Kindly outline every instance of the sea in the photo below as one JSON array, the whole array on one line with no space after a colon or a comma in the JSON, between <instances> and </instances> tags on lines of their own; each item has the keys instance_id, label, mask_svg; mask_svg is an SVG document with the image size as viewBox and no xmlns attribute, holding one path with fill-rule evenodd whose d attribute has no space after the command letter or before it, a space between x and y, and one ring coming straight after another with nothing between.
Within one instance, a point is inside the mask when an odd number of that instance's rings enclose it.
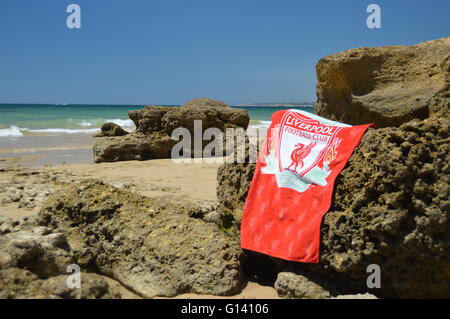
<instances>
[{"instance_id":1,"label":"sea","mask_svg":"<svg viewBox=\"0 0 450 319\"><path fill-rule=\"evenodd\" d=\"M128 117L128 111L142 109L145 105L85 105L63 104L0 104L0 166L9 165L14 162L20 162L21 165L32 166L85 163L92 163L92 146L95 140L92 135L100 131L100 127L107 122L113 122L121 126L126 130L132 132L135 128L134 124ZM259 127L269 127L272 113L279 110L295 108L314 113L313 105L265 106L247 106L231 106L238 108L247 109L250 119L250 126ZM164 105L168 107L179 107L179 105Z\"/></svg>"},{"instance_id":2,"label":"sea","mask_svg":"<svg viewBox=\"0 0 450 319\"><path fill-rule=\"evenodd\" d=\"M41 104L0 104L0 137L18 137L34 133L63 134L73 134L84 133L91 134L97 132L104 122L113 122L129 130L134 129L134 123L128 118L127 111L141 109L145 105L63 105ZM271 116L275 112L279 110L293 108L301 109L310 112L314 112L313 105L307 106L291 106L287 107L273 106L240 106L237 108L242 108L247 110L251 120L251 125L269 125ZM177 107L177 105L165 105L168 107Z\"/></svg>"}]
</instances>

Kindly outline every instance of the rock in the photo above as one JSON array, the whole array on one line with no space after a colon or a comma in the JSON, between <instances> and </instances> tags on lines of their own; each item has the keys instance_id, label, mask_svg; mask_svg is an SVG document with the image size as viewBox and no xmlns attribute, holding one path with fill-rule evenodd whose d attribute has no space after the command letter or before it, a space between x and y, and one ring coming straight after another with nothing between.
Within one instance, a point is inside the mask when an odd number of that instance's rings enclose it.
<instances>
[{"instance_id":1,"label":"rock","mask_svg":"<svg viewBox=\"0 0 450 319\"><path fill-rule=\"evenodd\" d=\"M0 269L0 299L114 299L122 297L121 292L115 287L111 287L105 279L100 275L87 273L80 273L80 277L81 281L80 288L68 288L67 283L68 275L61 275L45 279L39 279L38 276L27 270L16 268Z\"/></svg>"},{"instance_id":2,"label":"rock","mask_svg":"<svg viewBox=\"0 0 450 319\"><path fill-rule=\"evenodd\" d=\"M0 269L0 299L45 299L55 297L52 296L39 285L40 281L38 277L34 274L27 270L16 268L10 268L6 269Z\"/></svg>"},{"instance_id":3,"label":"rock","mask_svg":"<svg viewBox=\"0 0 450 319\"><path fill-rule=\"evenodd\" d=\"M233 154L238 154L241 152L236 148L240 148L244 147L243 157L241 159L239 155L228 159L225 163L218 168L217 177L217 185L216 192L218 200L218 210L223 216L232 215L239 226L242 215L242 212L256 165L250 161L250 160L253 155L256 160L256 154L258 154L258 145L257 141L252 141L249 137L244 140L244 146L238 143L234 143L235 148Z\"/></svg>"},{"instance_id":4,"label":"rock","mask_svg":"<svg viewBox=\"0 0 450 319\"><path fill-rule=\"evenodd\" d=\"M229 163L219 166L217 174L217 197L219 200L219 205L218 209L224 214L231 214L239 224L242 216L242 212L253 175L256 165L253 163L242 163L238 164Z\"/></svg>"},{"instance_id":5,"label":"rock","mask_svg":"<svg viewBox=\"0 0 450 319\"><path fill-rule=\"evenodd\" d=\"M0 237L0 269L13 268L15 267L29 270L40 278L47 278L51 276L58 275L65 272L68 265L73 264L73 256L71 252L65 236L61 233L52 233L48 234L48 230L41 228L35 228L34 231L14 231L5 235Z\"/></svg>"},{"instance_id":6,"label":"rock","mask_svg":"<svg viewBox=\"0 0 450 319\"><path fill-rule=\"evenodd\" d=\"M222 131L227 127L240 127L246 129L249 122L249 118L247 112L242 109L233 108L221 101L204 98L196 98L179 107L146 106L143 110L129 111L129 116L135 124L137 131L146 134L162 131L171 136L173 130L180 127L186 127L193 135L194 131L194 120L201 120L203 131L210 127L218 128Z\"/></svg>"},{"instance_id":7,"label":"rock","mask_svg":"<svg viewBox=\"0 0 450 319\"><path fill-rule=\"evenodd\" d=\"M221 223L221 215L216 211L212 211L208 213L203 217L203 220L206 222L212 223L219 224Z\"/></svg>"},{"instance_id":8,"label":"rock","mask_svg":"<svg viewBox=\"0 0 450 319\"><path fill-rule=\"evenodd\" d=\"M321 235L322 239L321 265L342 274L364 281L367 276L366 267L371 264L380 264L382 275L382 288L375 293L380 296L395 297L437 298L450 296L450 203L449 199L450 169L450 146L448 132L449 123L447 119L432 118L422 121L414 121L404 124L399 129L389 128L369 131L336 181L333 204L324 219Z\"/></svg>"},{"instance_id":9,"label":"rock","mask_svg":"<svg viewBox=\"0 0 450 319\"><path fill-rule=\"evenodd\" d=\"M372 129L368 131L336 181L332 206L324 218L321 230L321 253L320 264L309 267L314 271L353 285L352 289L362 291L366 290L367 265L378 264L381 268L381 288L370 292L382 297L407 298L448 298L450 294L450 205L449 197L450 161L449 119L433 116L422 121L414 120L395 128ZM219 207L239 211L233 216L239 216L245 200L253 164L225 164L218 171L218 191Z\"/></svg>"},{"instance_id":10,"label":"rock","mask_svg":"<svg viewBox=\"0 0 450 319\"><path fill-rule=\"evenodd\" d=\"M0 215L0 235L6 234L12 232L14 227L13 222L10 218Z\"/></svg>"},{"instance_id":11,"label":"rock","mask_svg":"<svg viewBox=\"0 0 450 319\"><path fill-rule=\"evenodd\" d=\"M337 288L328 278L303 270L298 269L295 271L283 271L278 274L275 284L275 288L279 296L285 298L314 299L322 299L329 298L337 292Z\"/></svg>"},{"instance_id":12,"label":"rock","mask_svg":"<svg viewBox=\"0 0 450 319\"><path fill-rule=\"evenodd\" d=\"M242 274L241 263L242 253L238 240L223 231L215 224L202 221L204 215L200 207L171 196L156 198L149 198L115 188L100 182L88 181L77 185L67 187L54 194L51 199L39 213L38 224L49 227L57 228L67 234L76 256L83 255L83 262L90 261L96 269L105 275L114 278L143 297L168 296L191 292L201 294L230 295L238 292L242 284Z\"/></svg>"},{"instance_id":13,"label":"rock","mask_svg":"<svg viewBox=\"0 0 450 319\"><path fill-rule=\"evenodd\" d=\"M97 139L94 145L94 160L96 163L105 162L110 162L136 160L140 160L164 158L169 158L171 153L171 149L176 142L171 139L168 135L160 133L153 133L149 135L146 135L138 133L132 133L127 135L119 137L105 137Z\"/></svg>"},{"instance_id":14,"label":"rock","mask_svg":"<svg viewBox=\"0 0 450 319\"><path fill-rule=\"evenodd\" d=\"M128 160L143 160L157 158L170 158L172 147L178 142L170 138L174 129L182 127L188 129L193 139L194 131L194 120L200 120L202 125L201 130L202 135L207 128L218 128L222 133L227 128L241 128L246 129L249 122L249 118L247 112L241 109L233 108L223 102L204 98L197 98L179 107L146 106L143 110L128 111L129 116L136 126L136 132L124 136L106 137L97 140L94 146L94 162L110 162ZM203 146L211 141L203 141ZM191 144L193 149L194 144L193 141Z\"/></svg>"},{"instance_id":15,"label":"rock","mask_svg":"<svg viewBox=\"0 0 450 319\"><path fill-rule=\"evenodd\" d=\"M70 288L67 284L68 275L63 275L52 277L42 282L41 286L43 290L51 294L64 299L120 299L121 297L120 293L111 288L107 281L100 275L89 273L80 273L80 288Z\"/></svg>"},{"instance_id":16,"label":"rock","mask_svg":"<svg viewBox=\"0 0 450 319\"><path fill-rule=\"evenodd\" d=\"M124 130L121 126L112 122L107 122L102 125L100 133L94 135L94 137L106 137L119 136L123 136L129 134L128 132Z\"/></svg>"},{"instance_id":17,"label":"rock","mask_svg":"<svg viewBox=\"0 0 450 319\"><path fill-rule=\"evenodd\" d=\"M450 37L410 46L394 46L351 49L321 59L316 67L318 82L316 111L318 115L350 124L357 124L374 123L378 127L398 126L413 119L424 119L434 113L448 116L448 110L450 106Z\"/></svg>"},{"instance_id":18,"label":"rock","mask_svg":"<svg viewBox=\"0 0 450 319\"><path fill-rule=\"evenodd\" d=\"M43 201L53 191L53 187L47 185L49 177L44 174L40 176L40 173L32 172L28 172L24 171L16 174L7 188L4 189L5 196L0 203L5 204L17 203L18 208L22 208L33 209ZM24 177L31 182L28 183L23 186L22 181L17 180L17 176ZM30 181L31 176L37 180Z\"/></svg>"}]
</instances>

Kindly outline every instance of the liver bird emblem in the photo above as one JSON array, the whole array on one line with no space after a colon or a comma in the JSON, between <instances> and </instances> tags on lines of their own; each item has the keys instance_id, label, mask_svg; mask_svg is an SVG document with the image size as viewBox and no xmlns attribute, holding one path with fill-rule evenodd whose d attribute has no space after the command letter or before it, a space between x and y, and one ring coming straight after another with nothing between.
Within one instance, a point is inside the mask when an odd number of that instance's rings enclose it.
<instances>
[{"instance_id":1,"label":"liver bird emblem","mask_svg":"<svg viewBox=\"0 0 450 319\"><path fill-rule=\"evenodd\" d=\"M287 169L287 170L295 172L297 172L298 165L300 169L304 166L304 164L303 160L310 154L312 149L316 146L317 142L313 142L305 146L304 144L298 143L296 144L294 149L291 154L291 163ZM291 167L294 166L292 170Z\"/></svg>"}]
</instances>

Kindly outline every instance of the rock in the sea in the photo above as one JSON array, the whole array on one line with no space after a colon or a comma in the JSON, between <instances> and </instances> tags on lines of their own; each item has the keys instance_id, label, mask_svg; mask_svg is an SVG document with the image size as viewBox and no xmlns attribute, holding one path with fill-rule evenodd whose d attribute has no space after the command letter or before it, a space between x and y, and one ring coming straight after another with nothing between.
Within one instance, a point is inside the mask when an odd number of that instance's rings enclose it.
<instances>
[{"instance_id":1,"label":"rock in the sea","mask_svg":"<svg viewBox=\"0 0 450 319\"><path fill-rule=\"evenodd\" d=\"M376 127L398 126L413 119L426 119L432 112L446 116L450 105L450 37L410 46L394 46L351 49L321 59L316 67L318 82L316 112L321 116L351 124L375 123Z\"/></svg>"},{"instance_id":2,"label":"rock in the sea","mask_svg":"<svg viewBox=\"0 0 450 319\"><path fill-rule=\"evenodd\" d=\"M238 239L229 235L216 224L203 221L205 213L200 206L171 197L149 198L115 188L100 182L89 181L65 188L55 194L38 216L38 223L47 227L57 228L67 234L69 242L73 248L78 262L91 264L103 274L116 279L143 297L170 296L189 292L201 294L230 295L238 292L242 284L241 251Z\"/></svg>"},{"instance_id":3,"label":"rock in the sea","mask_svg":"<svg viewBox=\"0 0 450 319\"><path fill-rule=\"evenodd\" d=\"M161 133L153 133L149 135L138 133L132 133L127 135L118 137L105 137L97 139L94 146L94 160L96 163L103 162L110 162L136 160L140 160L164 158L170 158L171 150L175 142L168 135Z\"/></svg>"},{"instance_id":4,"label":"rock in the sea","mask_svg":"<svg viewBox=\"0 0 450 319\"><path fill-rule=\"evenodd\" d=\"M224 132L226 128L241 128L246 129L249 122L249 118L247 112L242 109L233 108L220 101L204 98L197 98L179 107L146 106L143 110L129 111L129 116L136 126L136 132L123 136L117 136L106 138L97 139L94 148L94 162L110 162L128 160L143 160L157 158L169 158L171 149L175 145L176 141L171 138L172 133L174 129L182 127L188 129L193 138L194 130L194 121L201 121L200 135L204 133L206 129L214 127ZM204 144L210 142L204 140Z\"/></svg>"},{"instance_id":5,"label":"rock in the sea","mask_svg":"<svg viewBox=\"0 0 450 319\"><path fill-rule=\"evenodd\" d=\"M354 284L353 288L366 292L367 265L378 264L381 268L381 288L369 292L384 297L448 298L450 294L450 188L450 156L449 119L434 116L421 121L414 120L396 128L371 129L366 134L336 181L332 206L324 218L321 233L321 256L319 265L311 265L311 270ZM243 179L243 172L251 172L253 164L225 164L219 171L219 206L231 210L242 210L251 173Z\"/></svg>"},{"instance_id":6,"label":"rock in the sea","mask_svg":"<svg viewBox=\"0 0 450 319\"><path fill-rule=\"evenodd\" d=\"M93 136L96 137L104 137L123 136L129 134L128 132L124 130L121 126L115 123L111 122L107 122L102 125L101 130L102 131L97 134Z\"/></svg>"},{"instance_id":7,"label":"rock in the sea","mask_svg":"<svg viewBox=\"0 0 450 319\"><path fill-rule=\"evenodd\" d=\"M146 106L143 110L129 111L129 116L135 124L137 131L146 134L162 131L170 135L174 129L181 127L187 128L193 135L194 131L194 121L197 120L201 121L203 133L207 128L214 127L223 130L228 127L240 127L246 129L249 122L249 118L247 112L242 109L233 108L221 101L204 98L196 98L179 107Z\"/></svg>"}]
</instances>

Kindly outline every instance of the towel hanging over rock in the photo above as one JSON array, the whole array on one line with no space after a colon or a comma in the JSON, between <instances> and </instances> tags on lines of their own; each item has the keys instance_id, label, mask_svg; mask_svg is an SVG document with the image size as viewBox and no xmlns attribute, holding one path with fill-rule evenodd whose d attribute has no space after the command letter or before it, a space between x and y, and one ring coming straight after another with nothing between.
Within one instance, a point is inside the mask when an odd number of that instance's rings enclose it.
<instances>
[{"instance_id":1,"label":"towel hanging over rock","mask_svg":"<svg viewBox=\"0 0 450 319\"><path fill-rule=\"evenodd\" d=\"M320 229L322 218L329 209L331 204L334 181L345 165L366 130L372 124L353 126L329 120L316 115L299 110L290 109L276 112L272 115L272 121L259 156L254 176L249 191L243 213L241 225L241 244L242 248L288 260L309 263L318 263L320 248Z\"/></svg>"}]
</instances>

